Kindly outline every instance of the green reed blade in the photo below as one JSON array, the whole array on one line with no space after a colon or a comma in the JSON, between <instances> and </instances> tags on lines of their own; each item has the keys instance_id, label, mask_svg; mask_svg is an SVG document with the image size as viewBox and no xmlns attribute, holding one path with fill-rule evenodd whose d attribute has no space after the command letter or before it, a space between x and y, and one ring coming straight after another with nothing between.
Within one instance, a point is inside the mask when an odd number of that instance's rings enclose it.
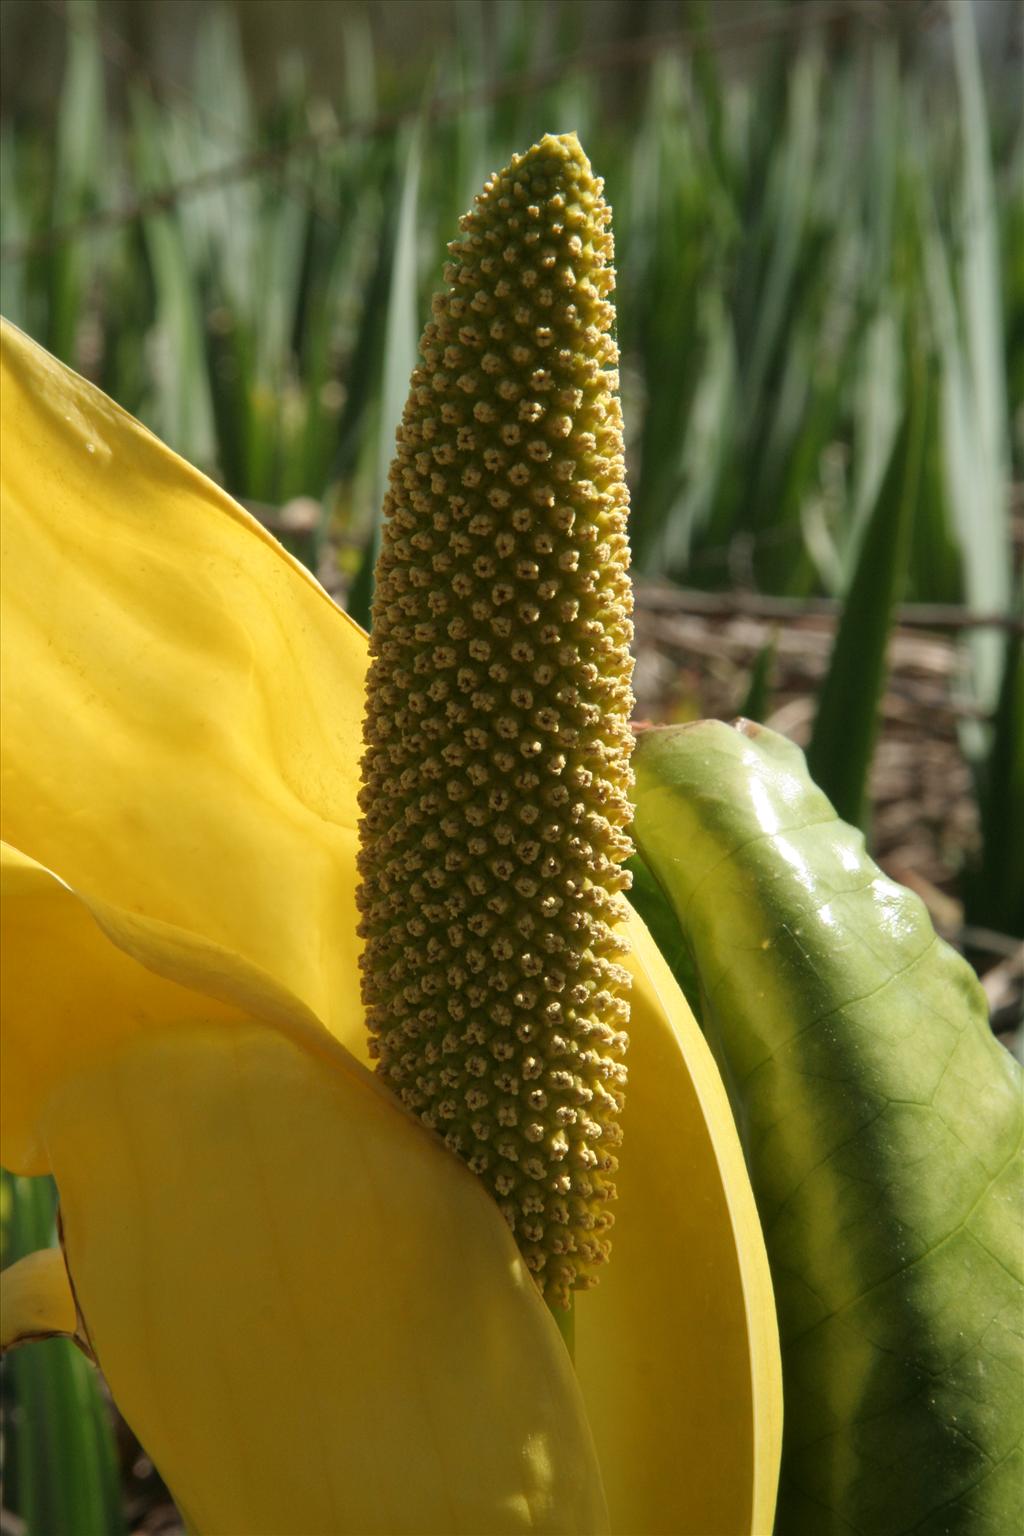
<instances>
[{"instance_id":1,"label":"green reed blade","mask_svg":"<svg viewBox=\"0 0 1024 1536\"><path fill-rule=\"evenodd\" d=\"M920 392L913 395L899 432L892 456L865 534L839 624L807 754L808 769L815 782L827 793L841 819L864 827L868 817L868 777L879 724L879 712L886 679L886 653L894 610L903 588L911 527L919 492L925 424L920 415ZM920 371L923 366L911 343L910 367Z\"/></svg>"}]
</instances>

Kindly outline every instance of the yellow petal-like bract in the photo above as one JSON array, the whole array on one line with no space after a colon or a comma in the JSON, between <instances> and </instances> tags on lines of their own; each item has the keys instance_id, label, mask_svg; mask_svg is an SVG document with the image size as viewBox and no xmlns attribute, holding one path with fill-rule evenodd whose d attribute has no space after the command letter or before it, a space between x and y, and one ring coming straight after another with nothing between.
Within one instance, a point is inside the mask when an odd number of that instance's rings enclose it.
<instances>
[{"instance_id":1,"label":"yellow petal-like bract","mask_svg":"<svg viewBox=\"0 0 1024 1536\"><path fill-rule=\"evenodd\" d=\"M632 589L628 580L627 501L613 326L610 211L575 136L547 137L491 179L463 224L421 344L392 466L373 614L360 830L363 995L383 1078L491 1189L546 1297L563 1308L607 1256L625 1065L628 972L621 966L622 861L628 854Z\"/></svg>"},{"instance_id":2,"label":"yellow petal-like bract","mask_svg":"<svg viewBox=\"0 0 1024 1536\"><path fill-rule=\"evenodd\" d=\"M356 795L366 638L301 567L234 502L117 406L7 324L2 331L2 443L3 763L0 836L93 897L192 932L254 961L340 1032L348 1026L357 946L354 915Z\"/></svg>"},{"instance_id":3,"label":"yellow petal-like bract","mask_svg":"<svg viewBox=\"0 0 1024 1536\"><path fill-rule=\"evenodd\" d=\"M127 1417L160 1467L193 1527L204 1536L380 1536L499 1532L600 1533L607 1528L601 1481L577 1384L550 1319L484 1190L364 1075L339 1070L330 1047L316 1053L273 1029L240 1020L230 1032L197 1021L135 1039L68 1083L52 1101L46 1131L61 1196L67 1253L93 1346Z\"/></svg>"}]
</instances>

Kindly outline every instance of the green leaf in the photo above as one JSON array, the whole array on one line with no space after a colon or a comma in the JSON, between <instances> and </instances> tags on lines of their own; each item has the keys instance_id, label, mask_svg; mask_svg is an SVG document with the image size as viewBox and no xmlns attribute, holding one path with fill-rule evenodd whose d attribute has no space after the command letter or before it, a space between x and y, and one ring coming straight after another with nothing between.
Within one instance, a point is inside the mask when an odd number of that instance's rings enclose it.
<instances>
[{"instance_id":1,"label":"green leaf","mask_svg":"<svg viewBox=\"0 0 1024 1536\"><path fill-rule=\"evenodd\" d=\"M696 1018L700 1021L700 989L693 958L682 929L667 897L648 867L638 855L633 855L624 865L633 877L628 900L644 922L677 980Z\"/></svg>"},{"instance_id":2,"label":"green leaf","mask_svg":"<svg viewBox=\"0 0 1024 1536\"><path fill-rule=\"evenodd\" d=\"M636 753L638 849L672 904L698 969L704 1028L719 1060L743 1138L773 1273L782 1342L786 1423L777 1536L939 1536L944 1533L998 1536L1021 1527L1022 1256L1016 1207L1021 1193L1022 1073L988 1029L984 996L967 963L937 939L918 897L888 881L866 855L860 833L840 822L793 744L762 727L702 723L641 733Z\"/></svg>"}]
</instances>

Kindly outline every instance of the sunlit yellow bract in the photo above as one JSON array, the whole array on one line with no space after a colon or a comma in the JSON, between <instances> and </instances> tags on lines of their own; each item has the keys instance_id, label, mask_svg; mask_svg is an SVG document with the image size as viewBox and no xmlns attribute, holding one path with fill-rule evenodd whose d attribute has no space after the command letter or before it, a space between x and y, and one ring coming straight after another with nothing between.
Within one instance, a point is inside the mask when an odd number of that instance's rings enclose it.
<instances>
[{"instance_id":1,"label":"sunlit yellow bract","mask_svg":"<svg viewBox=\"0 0 1024 1536\"><path fill-rule=\"evenodd\" d=\"M770 1530L779 1423L777 1344L763 1244L721 1085L683 999L640 929L615 1259L600 1289L578 1303L578 1379L500 1215L471 1174L415 1123L367 1071L356 974L353 830L365 639L309 577L231 501L100 394L7 326L3 332L4 835L3 1156L13 1172L57 1175L70 1273L89 1337L114 1392L199 1533L600 1531L611 1530L730 1536Z\"/></svg>"}]
</instances>

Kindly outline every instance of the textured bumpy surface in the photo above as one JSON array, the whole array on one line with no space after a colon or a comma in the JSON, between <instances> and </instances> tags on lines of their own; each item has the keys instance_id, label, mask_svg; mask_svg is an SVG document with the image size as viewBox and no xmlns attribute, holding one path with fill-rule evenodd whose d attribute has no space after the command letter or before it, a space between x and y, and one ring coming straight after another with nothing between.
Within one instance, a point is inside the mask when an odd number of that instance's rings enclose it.
<instances>
[{"instance_id":1,"label":"textured bumpy surface","mask_svg":"<svg viewBox=\"0 0 1024 1536\"><path fill-rule=\"evenodd\" d=\"M613 323L610 212L575 137L548 137L491 180L463 224L424 334L392 466L374 608L361 800L363 991L378 1069L403 1099L490 1187L547 1299L563 1306L607 1255L628 1014L617 922L628 854L631 637L625 486Z\"/></svg>"}]
</instances>

